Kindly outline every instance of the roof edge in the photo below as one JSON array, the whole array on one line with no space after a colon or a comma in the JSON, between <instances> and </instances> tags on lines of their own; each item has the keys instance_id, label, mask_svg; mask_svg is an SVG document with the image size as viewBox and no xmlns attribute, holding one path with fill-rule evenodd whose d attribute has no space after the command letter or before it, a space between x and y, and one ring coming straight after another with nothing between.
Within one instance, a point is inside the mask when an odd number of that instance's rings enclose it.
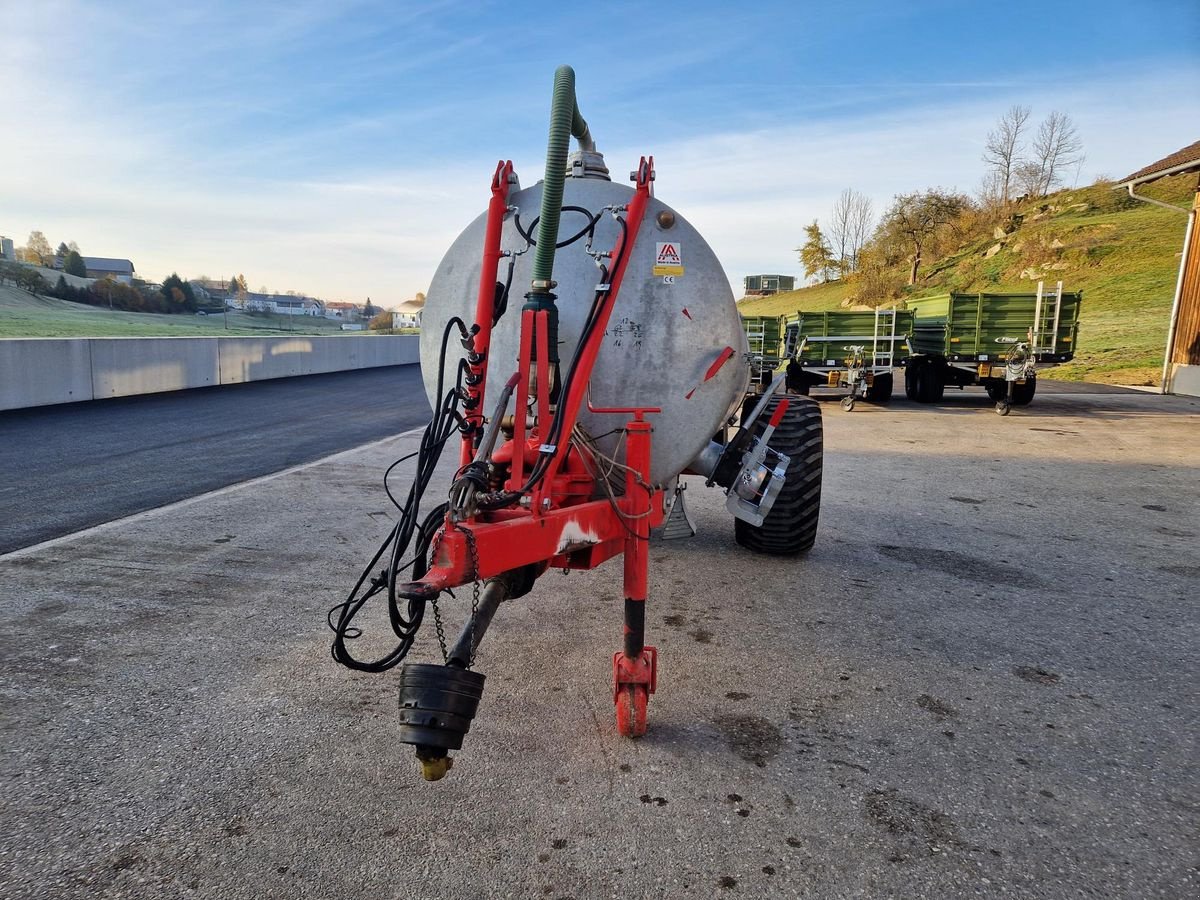
<instances>
[{"instance_id":1,"label":"roof edge","mask_svg":"<svg viewBox=\"0 0 1200 900\"><path fill-rule=\"evenodd\" d=\"M1189 162L1183 163L1155 172L1150 173L1137 177L1127 178L1123 181L1115 183L1112 189L1117 190L1133 187L1177 174L1185 174L1190 171L1200 171L1200 159Z\"/></svg>"}]
</instances>

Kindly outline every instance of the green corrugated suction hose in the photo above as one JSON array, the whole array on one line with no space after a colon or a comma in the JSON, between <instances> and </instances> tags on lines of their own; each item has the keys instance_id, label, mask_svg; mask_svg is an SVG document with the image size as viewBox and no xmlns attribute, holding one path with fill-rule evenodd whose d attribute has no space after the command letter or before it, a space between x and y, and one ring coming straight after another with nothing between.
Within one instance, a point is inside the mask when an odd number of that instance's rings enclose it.
<instances>
[{"instance_id":1,"label":"green corrugated suction hose","mask_svg":"<svg viewBox=\"0 0 1200 900\"><path fill-rule=\"evenodd\" d=\"M533 293L549 292L560 218L567 157L571 136L577 138L583 150L594 150L594 143L587 124L580 114L575 93L575 73L570 66L562 65L555 72L548 146L539 225L533 267Z\"/></svg>"}]
</instances>

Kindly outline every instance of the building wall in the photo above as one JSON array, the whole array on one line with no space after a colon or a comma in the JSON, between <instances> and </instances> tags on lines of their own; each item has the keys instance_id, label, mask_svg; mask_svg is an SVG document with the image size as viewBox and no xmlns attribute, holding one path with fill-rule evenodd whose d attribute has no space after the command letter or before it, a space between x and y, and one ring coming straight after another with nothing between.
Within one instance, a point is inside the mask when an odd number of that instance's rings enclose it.
<instances>
[{"instance_id":1,"label":"building wall","mask_svg":"<svg viewBox=\"0 0 1200 900\"><path fill-rule=\"evenodd\" d=\"M1193 366L1200 365L1200 220L1192 225L1189 245L1185 249L1181 267L1181 286L1172 359L1172 363ZM1200 191L1194 198L1194 214L1200 219Z\"/></svg>"},{"instance_id":2,"label":"building wall","mask_svg":"<svg viewBox=\"0 0 1200 900\"><path fill-rule=\"evenodd\" d=\"M127 285L132 283L132 273L116 273L111 271L87 269L87 277L97 279L103 278L111 276L114 280Z\"/></svg>"}]
</instances>

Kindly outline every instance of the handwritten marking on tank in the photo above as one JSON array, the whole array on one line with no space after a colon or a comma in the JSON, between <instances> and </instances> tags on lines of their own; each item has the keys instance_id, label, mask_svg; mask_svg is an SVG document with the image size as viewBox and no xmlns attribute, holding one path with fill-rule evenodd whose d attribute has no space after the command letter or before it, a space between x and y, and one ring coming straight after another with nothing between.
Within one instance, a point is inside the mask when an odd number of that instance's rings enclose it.
<instances>
[{"instance_id":1,"label":"handwritten marking on tank","mask_svg":"<svg viewBox=\"0 0 1200 900\"><path fill-rule=\"evenodd\" d=\"M606 329L605 335L613 338L611 345L617 347L628 346L634 349L641 349L644 335L644 328L642 324L623 316L622 319Z\"/></svg>"},{"instance_id":2,"label":"handwritten marking on tank","mask_svg":"<svg viewBox=\"0 0 1200 900\"><path fill-rule=\"evenodd\" d=\"M670 242L657 242L655 262L652 272L654 276L672 276L681 277L684 273L681 242L672 241Z\"/></svg>"}]
</instances>

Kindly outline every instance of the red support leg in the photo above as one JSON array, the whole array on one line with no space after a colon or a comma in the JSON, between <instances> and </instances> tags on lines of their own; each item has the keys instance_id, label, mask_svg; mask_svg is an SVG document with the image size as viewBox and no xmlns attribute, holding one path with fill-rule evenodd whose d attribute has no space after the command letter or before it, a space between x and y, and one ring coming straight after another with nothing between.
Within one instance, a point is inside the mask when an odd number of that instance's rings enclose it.
<instances>
[{"instance_id":1,"label":"red support leg","mask_svg":"<svg viewBox=\"0 0 1200 900\"><path fill-rule=\"evenodd\" d=\"M623 505L628 531L625 540L624 565L624 649L614 655L614 699L619 732L628 737L638 737L646 732L648 698L656 689L656 648L645 646L645 606L648 589L648 548L652 502L654 494L649 485L651 427L638 412L626 428L626 481Z\"/></svg>"}]
</instances>

